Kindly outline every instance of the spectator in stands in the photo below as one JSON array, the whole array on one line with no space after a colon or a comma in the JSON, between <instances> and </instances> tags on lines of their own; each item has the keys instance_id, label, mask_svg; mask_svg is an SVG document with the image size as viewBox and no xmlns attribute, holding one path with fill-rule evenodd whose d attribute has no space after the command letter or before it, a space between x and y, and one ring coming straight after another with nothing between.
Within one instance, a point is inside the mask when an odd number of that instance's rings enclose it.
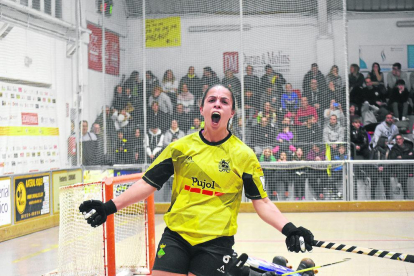
<instances>
[{"instance_id":1,"label":"spectator in stands","mask_svg":"<svg viewBox=\"0 0 414 276\"><path fill-rule=\"evenodd\" d=\"M385 121L377 125L375 129L374 136L371 141L372 142L374 148L377 144L378 140L381 136L385 136L388 140L388 144L394 143L393 142L393 141L397 134L399 134L398 127L394 124L394 120L392 114L387 114Z\"/></svg>"},{"instance_id":2,"label":"spectator in stands","mask_svg":"<svg viewBox=\"0 0 414 276\"><path fill-rule=\"evenodd\" d=\"M162 81L162 91L168 95L175 106L177 98L179 84L177 79L175 77L172 70L170 69L169 69L165 71Z\"/></svg>"},{"instance_id":3,"label":"spectator in stands","mask_svg":"<svg viewBox=\"0 0 414 276\"><path fill-rule=\"evenodd\" d=\"M324 196L321 185L319 185L319 179L323 179L326 178L326 170L322 170L317 166L313 167L310 167L307 172L307 176L309 185L312 189L315 194L318 194L317 198L315 198L315 200L322 199L325 197ZM320 146L316 144L313 144L306 157L307 162L308 161L324 161L325 159L325 151L320 149Z\"/></svg>"},{"instance_id":4,"label":"spectator in stands","mask_svg":"<svg viewBox=\"0 0 414 276\"><path fill-rule=\"evenodd\" d=\"M147 70L146 73L146 87L147 91L152 92L156 86L157 87L161 88L160 89L161 92L162 90L160 83L158 79L152 72L153 71ZM147 98L149 94L150 95L151 94L147 92Z\"/></svg>"},{"instance_id":5,"label":"spectator in stands","mask_svg":"<svg viewBox=\"0 0 414 276\"><path fill-rule=\"evenodd\" d=\"M305 190L306 172L306 168L302 167L298 165L294 165L295 169L294 168L291 172L291 177L289 177L293 180L295 195L295 200L305 200ZM296 150L292 156L292 161L305 161L304 152L303 154L303 149L299 147L300 148L296 148Z\"/></svg>"},{"instance_id":6,"label":"spectator in stands","mask_svg":"<svg viewBox=\"0 0 414 276\"><path fill-rule=\"evenodd\" d=\"M341 199L343 194L343 165L341 164L337 164L332 167L331 172L331 176L329 180L328 178L329 187L328 188L334 196L335 199ZM338 151L333 154L332 160L339 161L344 161L349 159L347 154L346 153L346 149L344 145L339 145L338 150Z\"/></svg>"},{"instance_id":7,"label":"spectator in stands","mask_svg":"<svg viewBox=\"0 0 414 276\"><path fill-rule=\"evenodd\" d=\"M187 135L192 133L200 131L202 129L201 124L199 117L195 117L194 119L193 117L193 124L187 132Z\"/></svg>"},{"instance_id":8,"label":"spectator in stands","mask_svg":"<svg viewBox=\"0 0 414 276\"><path fill-rule=\"evenodd\" d=\"M371 183L371 199L375 199L375 193L378 186L378 182L381 177L384 186L385 194L387 200L391 199L390 186L390 182L391 170L389 165L379 164L375 164L369 169L370 173ZM388 146L388 137L384 136L379 137L376 145L373 149L370 159L376 161L383 160L387 160L389 156L390 150Z\"/></svg>"},{"instance_id":9,"label":"spectator in stands","mask_svg":"<svg viewBox=\"0 0 414 276\"><path fill-rule=\"evenodd\" d=\"M326 86L322 87L318 85L318 81L316 79L312 79L311 78L309 87L305 90L304 91L303 96L307 98L309 105L313 106L316 110L318 112L318 116L321 117L324 109L329 107L329 105L327 102L327 90Z\"/></svg>"},{"instance_id":10,"label":"spectator in stands","mask_svg":"<svg viewBox=\"0 0 414 276\"><path fill-rule=\"evenodd\" d=\"M231 69L227 69L225 72L225 76L222 80L222 84L227 86L231 89L234 94L235 98L236 96L237 106L240 107L241 105L241 84L240 80L236 77Z\"/></svg>"},{"instance_id":11,"label":"spectator in stands","mask_svg":"<svg viewBox=\"0 0 414 276\"><path fill-rule=\"evenodd\" d=\"M410 84L408 76L406 72L401 71L401 64L397 62L398 63L394 63L392 67L392 71L387 74L387 86L389 94L390 95L392 90L396 85L398 80L404 80L404 83L408 86L406 87L410 87Z\"/></svg>"},{"instance_id":12,"label":"spectator in stands","mask_svg":"<svg viewBox=\"0 0 414 276\"><path fill-rule=\"evenodd\" d=\"M282 143L291 143L294 137L293 133L290 131L290 127L288 126L283 126L283 128L281 132L279 133L278 134L276 138L277 142Z\"/></svg>"},{"instance_id":13,"label":"spectator in stands","mask_svg":"<svg viewBox=\"0 0 414 276\"><path fill-rule=\"evenodd\" d=\"M190 114L194 111L195 101L194 95L188 90L188 87L184 82L180 90L180 94L177 97L177 103L182 104L184 108L184 112L188 114Z\"/></svg>"},{"instance_id":14,"label":"spectator in stands","mask_svg":"<svg viewBox=\"0 0 414 276\"><path fill-rule=\"evenodd\" d=\"M367 109L367 105L375 106L379 109L374 108L373 106L372 108L375 114L377 121L383 121L388 113L387 106L387 104L385 96L380 90L378 86L374 86L372 81L370 77L366 77L368 78L365 78L366 87L362 89L362 99L363 103L361 108L361 112L363 108L365 110ZM366 124L364 119L363 117L364 123L365 124Z\"/></svg>"},{"instance_id":15,"label":"spectator in stands","mask_svg":"<svg viewBox=\"0 0 414 276\"><path fill-rule=\"evenodd\" d=\"M265 74L261 77L260 82L262 91L269 87L271 87L274 91L275 93L280 92L282 88L286 81L281 73L279 73L275 72L270 64L265 65Z\"/></svg>"},{"instance_id":16,"label":"spectator in stands","mask_svg":"<svg viewBox=\"0 0 414 276\"><path fill-rule=\"evenodd\" d=\"M113 98L112 102L112 106L117 110L122 110L120 109L125 108L126 104L123 91L123 87L122 85L118 85L116 86L115 86Z\"/></svg>"},{"instance_id":17,"label":"spectator in stands","mask_svg":"<svg viewBox=\"0 0 414 276\"><path fill-rule=\"evenodd\" d=\"M253 66L249 65L247 65L246 68L246 75L244 75L244 89L247 90L254 92L253 93L253 94L257 94L260 90L260 82L259 77L253 74L254 70Z\"/></svg>"},{"instance_id":18,"label":"spectator in stands","mask_svg":"<svg viewBox=\"0 0 414 276\"><path fill-rule=\"evenodd\" d=\"M120 130L116 133L118 134L118 138L115 142L115 163L118 164L125 164L129 163L130 158L127 157L129 157L128 146L128 141L124 135L123 131L121 130Z\"/></svg>"},{"instance_id":19,"label":"spectator in stands","mask_svg":"<svg viewBox=\"0 0 414 276\"><path fill-rule=\"evenodd\" d=\"M202 97L202 92L201 87L202 87L200 78L195 74L195 70L194 66L190 66L186 75L181 78L180 82L178 87L182 87L183 83L186 83L188 87L189 91L191 91L194 96L198 99Z\"/></svg>"},{"instance_id":20,"label":"spectator in stands","mask_svg":"<svg viewBox=\"0 0 414 276\"><path fill-rule=\"evenodd\" d=\"M130 158L132 164L138 164L143 163L145 158L144 151L144 143L143 138L141 134L141 130L137 127L134 132L134 135L129 139L128 140L128 153L133 155Z\"/></svg>"},{"instance_id":21,"label":"spectator in stands","mask_svg":"<svg viewBox=\"0 0 414 276\"><path fill-rule=\"evenodd\" d=\"M161 151L163 148L164 135L163 135L161 130L156 124L152 123L150 123L149 129L148 133L145 138L146 152L148 160L149 163L153 162L157 156L161 153Z\"/></svg>"},{"instance_id":22,"label":"spectator in stands","mask_svg":"<svg viewBox=\"0 0 414 276\"><path fill-rule=\"evenodd\" d=\"M252 135L250 126L246 125L245 126L245 136L244 140L242 139L243 123L243 118L241 117L237 119L237 124L233 126L233 130L232 133L245 143L247 145L251 147L251 137Z\"/></svg>"},{"instance_id":23,"label":"spectator in stands","mask_svg":"<svg viewBox=\"0 0 414 276\"><path fill-rule=\"evenodd\" d=\"M308 104L308 100L307 97L302 97L301 100L301 106L296 114L295 119L295 125L305 125L308 116L314 116L315 120L318 121L318 115L316 109Z\"/></svg>"},{"instance_id":24,"label":"spectator in stands","mask_svg":"<svg viewBox=\"0 0 414 276\"><path fill-rule=\"evenodd\" d=\"M119 111L115 109L111 117L112 121L113 119L115 130L117 131L121 130L121 129L125 131L126 130L128 125L129 125L130 114L127 112L126 111L125 107Z\"/></svg>"},{"instance_id":25,"label":"spectator in stands","mask_svg":"<svg viewBox=\"0 0 414 276\"><path fill-rule=\"evenodd\" d=\"M163 93L162 92L162 88L159 86L155 86L152 91L152 94L149 99L148 104L150 107L154 101L157 101L159 106L159 110L169 115L172 115L173 111L173 107L170 99L167 94Z\"/></svg>"},{"instance_id":26,"label":"spectator in stands","mask_svg":"<svg viewBox=\"0 0 414 276\"><path fill-rule=\"evenodd\" d=\"M337 65L333 65L330 70L330 71L326 77L326 81L329 85L330 82L332 82L336 91L340 91L343 87L343 84L341 76L339 76L338 71L339 73L339 69Z\"/></svg>"},{"instance_id":27,"label":"spectator in stands","mask_svg":"<svg viewBox=\"0 0 414 276\"><path fill-rule=\"evenodd\" d=\"M82 144L82 165L86 166L91 165L96 165L97 144L97 138L95 134L91 132L88 132L88 122L84 119L81 123L82 136L81 140Z\"/></svg>"},{"instance_id":28,"label":"spectator in stands","mask_svg":"<svg viewBox=\"0 0 414 276\"><path fill-rule=\"evenodd\" d=\"M325 99L335 99L337 103L340 103L341 105L345 105L346 101L345 93L345 89L344 87L338 88L334 85L334 82L330 81L332 82L328 82L328 88L326 94Z\"/></svg>"},{"instance_id":29,"label":"spectator in stands","mask_svg":"<svg viewBox=\"0 0 414 276\"><path fill-rule=\"evenodd\" d=\"M357 89L362 89L362 87L364 83L364 78L363 74L358 71L360 71L360 67L356 64L351 64L350 68L349 81L349 89L351 94L351 96L354 89L359 90ZM357 94L357 91L354 92Z\"/></svg>"},{"instance_id":30,"label":"spectator in stands","mask_svg":"<svg viewBox=\"0 0 414 276\"><path fill-rule=\"evenodd\" d=\"M399 134L395 137L396 143L392 148L387 159L395 160L410 159L414 159L414 152L412 142L406 142L403 136ZM393 174L397 176L399 181L402 186L404 194L404 199L409 199L408 189L407 186L407 181L408 177L412 176L413 172L413 165L409 163L403 164L398 164L392 165L393 170Z\"/></svg>"},{"instance_id":31,"label":"spectator in stands","mask_svg":"<svg viewBox=\"0 0 414 276\"><path fill-rule=\"evenodd\" d=\"M149 111L148 115L148 119L147 121L152 123L156 125L157 127L161 129L161 131L165 131L168 127L168 123L170 116L167 114L159 110L159 105L157 101L153 101L151 105L151 109Z\"/></svg>"},{"instance_id":32,"label":"spectator in stands","mask_svg":"<svg viewBox=\"0 0 414 276\"><path fill-rule=\"evenodd\" d=\"M361 156L366 160L370 158L370 153L369 146L368 135L365 129L361 127L361 120L358 118L354 118L352 122L351 131L351 153L352 159L356 159L356 156Z\"/></svg>"},{"instance_id":33,"label":"spectator in stands","mask_svg":"<svg viewBox=\"0 0 414 276\"><path fill-rule=\"evenodd\" d=\"M171 122L171 128L167 130L164 136L164 147L168 146L170 143L175 141L185 136L185 133L181 130L179 128L177 120L173 119Z\"/></svg>"},{"instance_id":34,"label":"spectator in stands","mask_svg":"<svg viewBox=\"0 0 414 276\"><path fill-rule=\"evenodd\" d=\"M337 118L339 123L344 126L345 124L345 118L344 113L342 109L342 105L339 103L337 103L333 98L330 102L330 104L329 108L325 109L324 114L324 124L325 126L329 124L331 116L335 114Z\"/></svg>"},{"instance_id":35,"label":"spectator in stands","mask_svg":"<svg viewBox=\"0 0 414 276\"><path fill-rule=\"evenodd\" d=\"M107 139L110 137L112 138L115 133L115 127L113 122L111 119L113 113L113 109L112 112L109 106L105 106L106 126L105 128L104 125L104 117L103 119L104 114L102 111L99 116L96 118L94 123L96 123L100 125L103 133L104 132L106 131Z\"/></svg>"},{"instance_id":36,"label":"spectator in stands","mask_svg":"<svg viewBox=\"0 0 414 276\"><path fill-rule=\"evenodd\" d=\"M326 81L324 76L319 69L317 63L313 63L311 66L311 70L306 73L303 80L303 91L305 92L310 90L311 88L311 80L316 80L317 88L320 91L326 91L327 86ZM307 99L311 102L310 98Z\"/></svg>"},{"instance_id":37,"label":"spectator in stands","mask_svg":"<svg viewBox=\"0 0 414 276\"><path fill-rule=\"evenodd\" d=\"M273 154L272 155L272 151L270 147L267 147L263 149L263 153L261 155L259 159L260 162L275 162L277 161Z\"/></svg>"},{"instance_id":38,"label":"spectator in stands","mask_svg":"<svg viewBox=\"0 0 414 276\"><path fill-rule=\"evenodd\" d=\"M276 111L278 102L277 101L278 95L276 91L271 88L273 87L269 86L267 86L263 94L261 96L259 106L262 108L266 102L269 102L271 105L272 110Z\"/></svg>"},{"instance_id":39,"label":"spectator in stands","mask_svg":"<svg viewBox=\"0 0 414 276\"><path fill-rule=\"evenodd\" d=\"M136 105L134 102L137 98L132 96L131 91L132 91L132 87L128 85L125 85L124 88L124 99L125 105L124 107L129 114L131 114L133 113Z\"/></svg>"},{"instance_id":40,"label":"spectator in stands","mask_svg":"<svg viewBox=\"0 0 414 276\"><path fill-rule=\"evenodd\" d=\"M262 118L262 117L266 117L273 127L276 127L277 120L275 111L273 107L271 106L270 102L265 102L263 105L263 109L257 113L257 121L259 124Z\"/></svg>"},{"instance_id":41,"label":"spectator in stands","mask_svg":"<svg viewBox=\"0 0 414 276\"><path fill-rule=\"evenodd\" d=\"M376 90L380 92L383 96L385 99L387 92L384 83L384 76L381 70L379 63L375 62L372 64L372 68L371 72L368 72L367 77L371 80L372 86L376 88Z\"/></svg>"},{"instance_id":42,"label":"spectator in stands","mask_svg":"<svg viewBox=\"0 0 414 276\"><path fill-rule=\"evenodd\" d=\"M252 90L245 90L244 97L244 105L246 120L246 125L248 126L252 126L254 123L254 118L256 117L257 113L257 101L254 96L254 94Z\"/></svg>"},{"instance_id":43,"label":"spectator in stands","mask_svg":"<svg viewBox=\"0 0 414 276\"><path fill-rule=\"evenodd\" d=\"M353 122L354 118L360 118L360 116L357 112L355 104L351 103L349 109L349 122Z\"/></svg>"},{"instance_id":44,"label":"spectator in stands","mask_svg":"<svg viewBox=\"0 0 414 276\"><path fill-rule=\"evenodd\" d=\"M104 136L101 131L101 127L98 123L94 123L92 126L91 133L95 134L97 138L97 142L96 149L97 150L96 155L96 159L95 164L100 165L105 165L107 162L106 155L104 151ZM110 141L107 140L107 144L108 148L110 148L109 145L110 145Z\"/></svg>"},{"instance_id":45,"label":"spectator in stands","mask_svg":"<svg viewBox=\"0 0 414 276\"><path fill-rule=\"evenodd\" d=\"M323 132L323 142L326 143L331 143L344 142L344 135L345 131L338 121L336 115L331 115L330 118L330 123L326 126L324 127ZM336 150L337 146L336 144L331 144L331 148L335 150Z\"/></svg>"},{"instance_id":46,"label":"spectator in stands","mask_svg":"<svg viewBox=\"0 0 414 276\"><path fill-rule=\"evenodd\" d=\"M180 127L181 130L185 132L183 133L187 133L191 125L191 115L184 112L184 108L183 104L179 103L176 106L175 113L174 111L173 117L177 122Z\"/></svg>"},{"instance_id":47,"label":"spectator in stands","mask_svg":"<svg viewBox=\"0 0 414 276\"><path fill-rule=\"evenodd\" d=\"M143 85L142 79L141 81L139 78L139 72L137 71L133 71L130 75L130 77L126 80L125 84L126 86L130 86L132 91L131 92L132 96L135 97L142 97ZM141 103L143 99L141 98L140 101Z\"/></svg>"},{"instance_id":48,"label":"spectator in stands","mask_svg":"<svg viewBox=\"0 0 414 276\"><path fill-rule=\"evenodd\" d=\"M304 143L309 141L316 142L322 142L322 130L320 126L318 125L316 120L314 116L310 115L305 117L304 118L304 125L298 127L297 141L300 142Z\"/></svg>"},{"instance_id":49,"label":"spectator in stands","mask_svg":"<svg viewBox=\"0 0 414 276\"><path fill-rule=\"evenodd\" d=\"M389 102L389 103L392 108L393 113L396 120L401 120L405 121L410 119L408 119L409 95L410 97L409 92L405 87L405 82L403 79L399 79L398 81L397 79L396 85L391 91Z\"/></svg>"},{"instance_id":50,"label":"spectator in stands","mask_svg":"<svg viewBox=\"0 0 414 276\"><path fill-rule=\"evenodd\" d=\"M291 83L287 83L281 97L281 103L282 113L285 114L289 112L296 113L297 110L299 106L299 98L297 94L293 91Z\"/></svg>"},{"instance_id":51,"label":"spectator in stands","mask_svg":"<svg viewBox=\"0 0 414 276\"><path fill-rule=\"evenodd\" d=\"M313 144L311 149L309 151L306 157L306 160L309 161L324 161L325 159L325 151L320 149L320 146L316 144Z\"/></svg>"},{"instance_id":52,"label":"spectator in stands","mask_svg":"<svg viewBox=\"0 0 414 276\"><path fill-rule=\"evenodd\" d=\"M261 120L260 124L254 127L253 130L252 143L254 147L254 151L256 155L260 155L265 147L272 147L275 143L275 138L276 138L274 129L270 124L267 118L263 117Z\"/></svg>"},{"instance_id":53,"label":"spectator in stands","mask_svg":"<svg viewBox=\"0 0 414 276\"><path fill-rule=\"evenodd\" d=\"M216 73L213 71L211 67L208 66L203 68L203 75L201 79L201 83L203 84L207 84L210 86L214 85L215 84L219 84L220 82L219 78L218 78Z\"/></svg>"}]
</instances>

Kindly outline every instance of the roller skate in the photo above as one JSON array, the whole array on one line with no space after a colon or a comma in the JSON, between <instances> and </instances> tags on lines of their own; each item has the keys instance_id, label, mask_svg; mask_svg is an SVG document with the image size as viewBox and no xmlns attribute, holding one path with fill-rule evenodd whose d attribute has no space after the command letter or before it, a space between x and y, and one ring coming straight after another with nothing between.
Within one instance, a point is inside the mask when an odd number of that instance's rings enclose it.
<instances>
[{"instance_id":1,"label":"roller skate","mask_svg":"<svg viewBox=\"0 0 414 276\"><path fill-rule=\"evenodd\" d=\"M302 270L308 268L315 267L315 264L313 260L309 258L303 258L300 263L297 269L296 269L297 271ZM311 270L301 273L299 273L303 276L313 276L319 271L315 270Z\"/></svg>"}]
</instances>

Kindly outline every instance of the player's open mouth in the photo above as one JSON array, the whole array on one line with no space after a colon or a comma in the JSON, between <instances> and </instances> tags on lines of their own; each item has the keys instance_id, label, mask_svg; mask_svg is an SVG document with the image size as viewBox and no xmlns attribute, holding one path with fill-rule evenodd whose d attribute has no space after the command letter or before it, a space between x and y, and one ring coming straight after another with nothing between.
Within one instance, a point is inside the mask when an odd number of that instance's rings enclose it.
<instances>
[{"instance_id":1,"label":"player's open mouth","mask_svg":"<svg viewBox=\"0 0 414 276\"><path fill-rule=\"evenodd\" d=\"M212 119L212 123L214 124L218 124L220 120L221 116L219 112L213 112L211 119Z\"/></svg>"}]
</instances>

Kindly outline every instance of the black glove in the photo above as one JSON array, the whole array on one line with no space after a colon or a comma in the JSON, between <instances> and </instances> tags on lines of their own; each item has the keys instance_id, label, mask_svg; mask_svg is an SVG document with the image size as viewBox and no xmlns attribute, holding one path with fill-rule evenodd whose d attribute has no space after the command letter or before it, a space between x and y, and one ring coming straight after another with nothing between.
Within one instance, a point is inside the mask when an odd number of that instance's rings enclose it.
<instances>
[{"instance_id":1,"label":"black glove","mask_svg":"<svg viewBox=\"0 0 414 276\"><path fill-rule=\"evenodd\" d=\"M93 209L97 211L88 218L86 218L88 225L89 223L92 227L96 227L102 224L107 220L107 216L108 216L118 211L115 205L112 200L107 201L109 202L103 203L102 201L96 200L87 200L89 201L84 201L79 207L79 211L84 215L88 213Z\"/></svg>"},{"instance_id":2,"label":"black glove","mask_svg":"<svg viewBox=\"0 0 414 276\"><path fill-rule=\"evenodd\" d=\"M304 238L305 246L306 251L301 251L303 252L312 250L312 246L314 242L314 237L312 233L308 230L305 228L301 227L297 228L296 226L289 222L283 227L282 232L286 237L286 244L287 248L289 251L298 253L301 250L299 238L302 236Z\"/></svg>"}]
</instances>

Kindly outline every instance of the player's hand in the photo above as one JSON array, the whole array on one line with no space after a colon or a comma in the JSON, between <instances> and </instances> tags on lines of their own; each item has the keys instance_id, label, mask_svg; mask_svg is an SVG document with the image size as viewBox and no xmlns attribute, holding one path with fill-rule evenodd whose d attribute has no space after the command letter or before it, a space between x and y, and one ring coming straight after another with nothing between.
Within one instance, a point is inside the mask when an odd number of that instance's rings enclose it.
<instances>
[{"instance_id":1,"label":"player's hand","mask_svg":"<svg viewBox=\"0 0 414 276\"><path fill-rule=\"evenodd\" d=\"M109 202L103 203L102 201L96 200L87 200L89 201L84 201L79 207L79 211L84 215L87 222L89 224L93 227L96 227L102 224L107 220L107 216L111 215L117 211L116 207L112 200L107 201Z\"/></svg>"},{"instance_id":2,"label":"player's hand","mask_svg":"<svg viewBox=\"0 0 414 276\"><path fill-rule=\"evenodd\" d=\"M314 237L312 233L308 229L301 227L298 228L290 222L283 227L282 232L286 237L286 245L288 250L292 252L294 252L293 251L297 253L301 251L303 252L308 251L312 251L312 246L314 242ZM303 240L301 241L300 237L303 237Z\"/></svg>"}]
</instances>

